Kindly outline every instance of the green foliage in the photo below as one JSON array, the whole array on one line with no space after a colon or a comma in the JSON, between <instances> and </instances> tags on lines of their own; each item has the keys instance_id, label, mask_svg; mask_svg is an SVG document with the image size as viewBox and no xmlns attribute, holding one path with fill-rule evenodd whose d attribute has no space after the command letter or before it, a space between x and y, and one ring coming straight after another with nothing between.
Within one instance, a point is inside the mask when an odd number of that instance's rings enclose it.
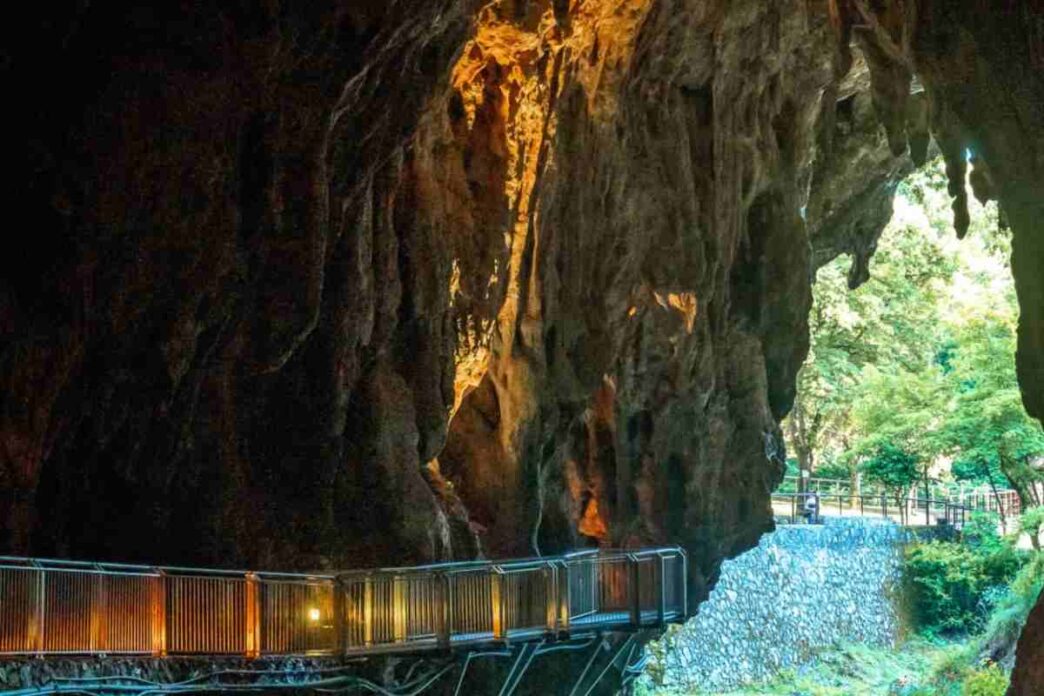
<instances>
[{"instance_id":1,"label":"green foliage","mask_svg":"<svg viewBox=\"0 0 1044 696\"><path fill-rule=\"evenodd\" d=\"M1008 675L996 665L991 665L982 669L972 671L963 681L961 692L963 696L1004 696L1009 685Z\"/></svg>"},{"instance_id":2,"label":"green foliage","mask_svg":"<svg viewBox=\"0 0 1044 696\"><path fill-rule=\"evenodd\" d=\"M986 585L976 556L967 547L941 542L930 542L910 548L907 553L906 564L907 587L911 597L915 624L924 632L930 634L969 633L981 628L984 617L978 613L979 599Z\"/></svg>"},{"instance_id":3,"label":"green foliage","mask_svg":"<svg viewBox=\"0 0 1044 696\"><path fill-rule=\"evenodd\" d=\"M879 483L886 487L894 489L904 489L916 482L919 477L918 460L916 456L889 442L884 442L878 446L872 456L862 463L862 470L869 480Z\"/></svg>"},{"instance_id":4,"label":"green foliage","mask_svg":"<svg viewBox=\"0 0 1044 696\"><path fill-rule=\"evenodd\" d=\"M839 259L817 271L810 325L811 343L808 360L799 375L797 400L786 427L790 447L804 466L843 479L861 469L868 475L896 489L917 483L909 460L914 459L922 479L933 466L952 462L953 478L1002 488L1015 487L1026 505L1039 504L1032 484L1044 478L1035 464L1044 453L1044 429L1024 411L1015 370L1017 303L1009 268L1010 240L999 228L996 207L973 204L970 237L959 244L953 236L951 202L942 165L935 163L910 177L900 188L894 220L881 238L871 264L871 279L855 291L848 289L846 259Z\"/></svg>"},{"instance_id":5,"label":"green foliage","mask_svg":"<svg viewBox=\"0 0 1044 696\"><path fill-rule=\"evenodd\" d=\"M944 692L919 690L917 685L928 681L938 660L946 658L961 647L952 643L932 641L916 638L905 643L900 649L867 647L863 645L840 645L820 653L814 662L799 669L785 670L770 682L748 686L730 693L713 692L718 696L841 696L890 694L888 696L949 696ZM683 693L687 696L702 692L674 692L662 691L662 695L679 696Z\"/></svg>"},{"instance_id":6,"label":"green foliage","mask_svg":"<svg viewBox=\"0 0 1044 696\"><path fill-rule=\"evenodd\" d=\"M989 619L985 634L985 642L990 648L990 653L1007 652L1013 649L1030 612L1034 606L1044 586L1044 554L1037 552L1020 570L996 605Z\"/></svg>"},{"instance_id":7,"label":"green foliage","mask_svg":"<svg viewBox=\"0 0 1044 696\"><path fill-rule=\"evenodd\" d=\"M999 518L996 513L979 511L971 514L962 529L962 540L964 544L976 550L981 555L994 555L1000 553L1006 553L1012 550L1009 544L998 532Z\"/></svg>"},{"instance_id":8,"label":"green foliage","mask_svg":"<svg viewBox=\"0 0 1044 696\"><path fill-rule=\"evenodd\" d=\"M877 394L887 401L887 393L863 388L869 369L889 373L899 369L915 372L929 365L924 356L933 350L939 339L934 311L957 264L955 257L915 226L907 225L893 230L879 245L873 261L873 277L854 293L848 286L846 260L841 259L817 271L814 302L810 319L811 343L809 356L799 376L797 401L786 429L792 449L802 458L833 462L835 471L853 473L857 460L844 456L860 433L851 406Z\"/></svg>"},{"instance_id":9,"label":"green foliage","mask_svg":"<svg viewBox=\"0 0 1044 696\"><path fill-rule=\"evenodd\" d=\"M939 433L940 448L955 455L962 473L975 472L978 478L993 482L1006 481L1019 491L1024 503L1032 500L1032 483L1042 478L1030 463L1044 450L1044 431L1039 423L1025 412L1015 374L1015 352L1016 340L1014 316L993 315L974 318L956 330L960 348L953 362L953 370L949 377L954 395L951 409Z\"/></svg>"},{"instance_id":10,"label":"green foliage","mask_svg":"<svg viewBox=\"0 0 1044 696\"><path fill-rule=\"evenodd\" d=\"M1042 532L1044 532L1044 506L1036 506L1026 511L1020 516L1018 532L1028 535L1035 549L1040 549L1040 537Z\"/></svg>"},{"instance_id":11,"label":"green foliage","mask_svg":"<svg viewBox=\"0 0 1044 696\"><path fill-rule=\"evenodd\" d=\"M838 459L831 457L825 457L819 461L816 471L816 476L827 479L844 480L850 477L851 471L848 465L844 462Z\"/></svg>"},{"instance_id":12,"label":"green foliage","mask_svg":"<svg viewBox=\"0 0 1044 696\"><path fill-rule=\"evenodd\" d=\"M986 515L978 515L967 525L963 542L948 542L934 541L912 545L907 548L904 569L904 578L912 619L917 629L928 635L961 635L977 633L985 628L996 605L1005 597L1005 587L1015 578L1026 558L997 535L995 525Z\"/></svg>"}]
</instances>

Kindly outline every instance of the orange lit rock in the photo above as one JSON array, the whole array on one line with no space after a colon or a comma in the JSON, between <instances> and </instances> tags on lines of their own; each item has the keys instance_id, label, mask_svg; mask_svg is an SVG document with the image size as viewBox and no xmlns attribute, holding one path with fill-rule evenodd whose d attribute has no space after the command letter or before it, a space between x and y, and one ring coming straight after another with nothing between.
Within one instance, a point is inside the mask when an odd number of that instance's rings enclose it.
<instances>
[{"instance_id":1,"label":"orange lit rock","mask_svg":"<svg viewBox=\"0 0 1044 696\"><path fill-rule=\"evenodd\" d=\"M609 531L608 526L598 513L598 505L597 498L593 497L589 499L579 526L578 531L581 535L597 539L603 541L609 539Z\"/></svg>"}]
</instances>

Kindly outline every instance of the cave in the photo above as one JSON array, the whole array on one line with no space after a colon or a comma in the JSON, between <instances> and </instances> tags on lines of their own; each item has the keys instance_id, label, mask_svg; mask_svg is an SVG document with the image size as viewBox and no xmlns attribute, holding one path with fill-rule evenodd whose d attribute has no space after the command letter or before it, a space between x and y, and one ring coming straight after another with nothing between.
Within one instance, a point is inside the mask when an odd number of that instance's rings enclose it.
<instances>
[{"instance_id":1,"label":"cave","mask_svg":"<svg viewBox=\"0 0 1044 696\"><path fill-rule=\"evenodd\" d=\"M938 0L420 0L290 3L39 3L14 9L0 44L0 67L11 96L3 117L9 204L29 233L8 232L0 267L0 554L298 571L561 553L572 548L678 544L688 552L691 607L707 595L724 560L752 547L773 526L769 495L784 474L781 422L793 405L796 375L806 355L813 272L843 253L853 256L849 284L863 283L898 182L936 150L948 163L956 234L967 232L967 166L977 199L997 201L1013 235L1012 265L1021 312L1017 365L1026 409L1044 415L1044 13L1035 0L945 2ZM1035 694L1044 686L1044 601L1024 633L1011 694Z\"/></svg>"}]
</instances>

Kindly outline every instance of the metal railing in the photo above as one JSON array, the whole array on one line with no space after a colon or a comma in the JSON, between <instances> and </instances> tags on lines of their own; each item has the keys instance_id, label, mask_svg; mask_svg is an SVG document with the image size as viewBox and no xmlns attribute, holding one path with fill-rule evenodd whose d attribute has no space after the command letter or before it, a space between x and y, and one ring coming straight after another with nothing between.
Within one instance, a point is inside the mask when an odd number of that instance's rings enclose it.
<instances>
[{"instance_id":1,"label":"metal railing","mask_svg":"<svg viewBox=\"0 0 1044 696\"><path fill-rule=\"evenodd\" d=\"M1009 516L1018 516L1021 511L1021 502L1017 492L1009 488L996 488L983 484L973 486L960 483L943 482L933 478L928 486L931 500L938 499L976 511L997 512ZM806 479L806 490L828 495L851 494L854 489L851 480L817 477ZM782 495L797 493L801 486L799 477L787 475L776 492ZM859 487L860 494L870 497L877 497L884 493L892 496L892 492L877 484L866 482ZM906 494L912 499L923 499L925 492L920 481ZM1044 496L1044 485L1037 484L1037 488Z\"/></svg>"},{"instance_id":2,"label":"metal railing","mask_svg":"<svg viewBox=\"0 0 1044 696\"><path fill-rule=\"evenodd\" d=\"M540 639L597 629L631 630L683 621L687 615L686 556L680 548L663 548L634 551L587 551L555 557L496 562L481 561L327 574L297 574L154 567L0 557L0 655L236 655L250 658L266 655L346 655Z\"/></svg>"},{"instance_id":3,"label":"metal railing","mask_svg":"<svg viewBox=\"0 0 1044 696\"><path fill-rule=\"evenodd\" d=\"M966 506L939 499L903 498L899 501L887 495L853 495L845 493L831 495L819 493L774 493L771 498L776 517L781 517L793 523L808 515L805 509L805 503L810 496L815 495L819 500L817 516L842 516L881 517L891 519L904 526L947 524L961 529L972 511Z\"/></svg>"}]
</instances>

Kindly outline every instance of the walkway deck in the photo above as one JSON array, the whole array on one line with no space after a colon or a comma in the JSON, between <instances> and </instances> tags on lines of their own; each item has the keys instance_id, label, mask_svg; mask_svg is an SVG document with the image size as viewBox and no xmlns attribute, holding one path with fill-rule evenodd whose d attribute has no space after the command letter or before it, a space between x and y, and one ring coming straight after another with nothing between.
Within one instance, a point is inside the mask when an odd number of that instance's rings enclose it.
<instances>
[{"instance_id":1,"label":"walkway deck","mask_svg":"<svg viewBox=\"0 0 1044 696\"><path fill-rule=\"evenodd\" d=\"M629 551L587 551L546 558L444 564L335 573L298 574L159 567L0 557L0 655L270 656L350 656L567 639L602 631L631 632L683 621L687 615L686 556L679 547Z\"/></svg>"}]
</instances>

